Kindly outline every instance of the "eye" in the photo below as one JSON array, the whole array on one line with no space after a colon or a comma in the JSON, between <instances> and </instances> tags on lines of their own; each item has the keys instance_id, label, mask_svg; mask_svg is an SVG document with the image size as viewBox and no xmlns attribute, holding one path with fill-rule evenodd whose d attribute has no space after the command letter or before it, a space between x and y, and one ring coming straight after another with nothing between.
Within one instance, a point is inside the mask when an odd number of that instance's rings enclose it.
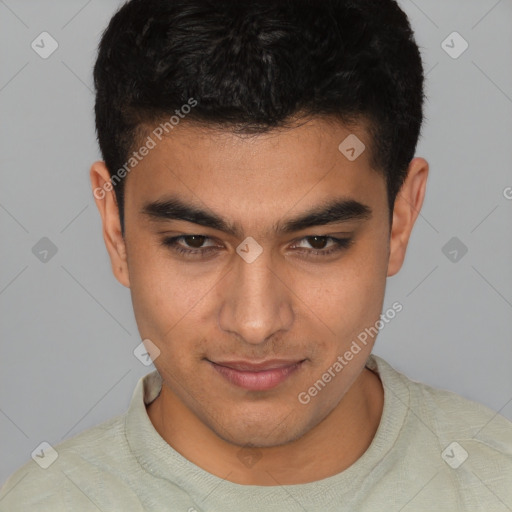
<instances>
[{"instance_id":1,"label":"eye","mask_svg":"<svg viewBox=\"0 0 512 512\"><path fill-rule=\"evenodd\" d=\"M313 247L313 249L307 249L303 251L302 248L297 252L303 252L317 256L327 256L337 252L339 252L351 246L353 242L353 238L338 238L329 236L317 235L313 235L302 238L299 242L299 244L303 244L304 242ZM326 245L330 241L332 245Z\"/></svg>"},{"instance_id":2,"label":"eye","mask_svg":"<svg viewBox=\"0 0 512 512\"><path fill-rule=\"evenodd\" d=\"M204 235L188 234L179 236L166 238L161 242L165 247L170 247L179 254L189 256L199 255L200 257L212 252L218 247L216 246L203 246L206 240L210 240L212 239ZM181 244L180 241L184 242L186 245Z\"/></svg>"},{"instance_id":3,"label":"eye","mask_svg":"<svg viewBox=\"0 0 512 512\"><path fill-rule=\"evenodd\" d=\"M216 244L204 245L208 241L212 241L213 239L204 235L196 234L184 234L179 236L164 238L162 242L163 245L170 248L177 253L188 258L200 258L205 257L222 248ZM301 238L293 247L294 251L298 244L302 246L297 249L297 252L310 256L317 257L328 256L346 249L351 246L353 242L353 238L338 238L330 236L316 235ZM309 248L303 244L309 245L312 249Z\"/></svg>"}]
</instances>

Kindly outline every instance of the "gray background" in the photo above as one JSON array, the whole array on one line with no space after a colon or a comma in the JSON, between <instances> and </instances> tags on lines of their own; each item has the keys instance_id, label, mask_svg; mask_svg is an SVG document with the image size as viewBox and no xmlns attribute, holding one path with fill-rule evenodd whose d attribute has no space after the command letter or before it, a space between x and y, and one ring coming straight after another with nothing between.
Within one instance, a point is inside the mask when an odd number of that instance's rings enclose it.
<instances>
[{"instance_id":1,"label":"gray background","mask_svg":"<svg viewBox=\"0 0 512 512\"><path fill-rule=\"evenodd\" d=\"M92 71L99 36L120 2L112 0L48 1L0 1L1 63L0 69L1 149L0 227L2 236L0 281L1 343L0 372L0 485L44 440L53 445L126 410L137 380L155 367L144 367L132 354L139 341L128 290L114 280L101 234L101 226L90 188L88 173L91 163L100 157L94 134ZM408 14L422 52L427 79L426 121L416 154L431 163L426 201L412 236L406 261L399 275L389 278L384 309L399 300L405 309L380 333L375 352L413 379L456 392L486 405L512 420L512 201L504 196L512 196L512 92L512 0L404 0L399 3ZM45 30L60 44L51 56L43 60L30 45ZM470 44L467 50L455 60L440 45L455 30ZM56 246L58 252L42 263L31 250L45 236ZM458 261L454 262L441 250L452 237L458 237ZM469 249L461 259L461 242Z\"/></svg>"}]
</instances>

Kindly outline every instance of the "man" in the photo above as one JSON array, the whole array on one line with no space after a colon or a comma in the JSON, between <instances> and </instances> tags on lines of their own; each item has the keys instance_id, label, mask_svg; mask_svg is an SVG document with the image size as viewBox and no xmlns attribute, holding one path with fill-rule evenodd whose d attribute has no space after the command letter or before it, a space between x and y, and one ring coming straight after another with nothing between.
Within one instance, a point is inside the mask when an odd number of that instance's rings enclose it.
<instances>
[{"instance_id":1,"label":"man","mask_svg":"<svg viewBox=\"0 0 512 512\"><path fill-rule=\"evenodd\" d=\"M9 478L0 495L0 510L257 511L512 510L512 424L486 407L408 379L371 352L380 328L402 310L397 301L383 313L386 278L396 274L404 261L408 240L423 202L428 172L427 160L414 156L422 122L423 72L420 55L407 19L394 0L256 0L131 0L115 14L102 38L95 70L97 135L104 160L93 164L89 175L115 277L130 290L141 339L157 370L140 379L127 412L54 447L59 456L45 471L29 462Z\"/></svg>"}]
</instances>

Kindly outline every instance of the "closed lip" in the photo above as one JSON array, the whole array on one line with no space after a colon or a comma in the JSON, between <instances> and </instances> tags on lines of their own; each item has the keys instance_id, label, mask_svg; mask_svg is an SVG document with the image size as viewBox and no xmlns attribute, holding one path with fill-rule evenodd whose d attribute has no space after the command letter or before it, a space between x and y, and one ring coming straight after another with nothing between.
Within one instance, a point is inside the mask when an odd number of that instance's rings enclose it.
<instances>
[{"instance_id":1,"label":"closed lip","mask_svg":"<svg viewBox=\"0 0 512 512\"><path fill-rule=\"evenodd\" d=\"M214 364L230 368L239 371L246 371L255 372L286 368L303 362L305 360L290 360L274 359L256 363L249 361L209 361Z\"/></svg>"}]
</instances>

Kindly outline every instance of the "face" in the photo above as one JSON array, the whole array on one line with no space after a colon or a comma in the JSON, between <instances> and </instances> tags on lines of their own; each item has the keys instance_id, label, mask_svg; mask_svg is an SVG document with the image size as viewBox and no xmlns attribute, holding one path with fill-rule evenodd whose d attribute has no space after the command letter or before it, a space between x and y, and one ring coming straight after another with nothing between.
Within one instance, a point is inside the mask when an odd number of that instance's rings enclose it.
<instances>
[{"instance_id":1,"label":"face","mask_svg":"<svg viewBox=\"0 0 512 512\"><path fill-rule=\"evenodd\" d=\"M107 240L115 274L122 283L130 287L135 316L142 339L149 339L161 351L154 361L171 399L190 410L200 421L224 440L239 445L277 446L299 438L327 417L361 373L375 341L369 338L366 345L306 404L300 399L347 350L359 334L380 319L387 276L395 272L390 266L390 242L395 245L395 268L401 264L411 221L391 238L384 176L369 167L368 150L351 162L337 148L351 132L369 146L365 132L318 119L292 129L247 138L182 123L132 170L125 183L125 238L116 245ZM226 369L225 364L271 362L267 366L282 367L259 374ZM337 207L325 210L328 203Z\"/></svg>"}]
</instances>

